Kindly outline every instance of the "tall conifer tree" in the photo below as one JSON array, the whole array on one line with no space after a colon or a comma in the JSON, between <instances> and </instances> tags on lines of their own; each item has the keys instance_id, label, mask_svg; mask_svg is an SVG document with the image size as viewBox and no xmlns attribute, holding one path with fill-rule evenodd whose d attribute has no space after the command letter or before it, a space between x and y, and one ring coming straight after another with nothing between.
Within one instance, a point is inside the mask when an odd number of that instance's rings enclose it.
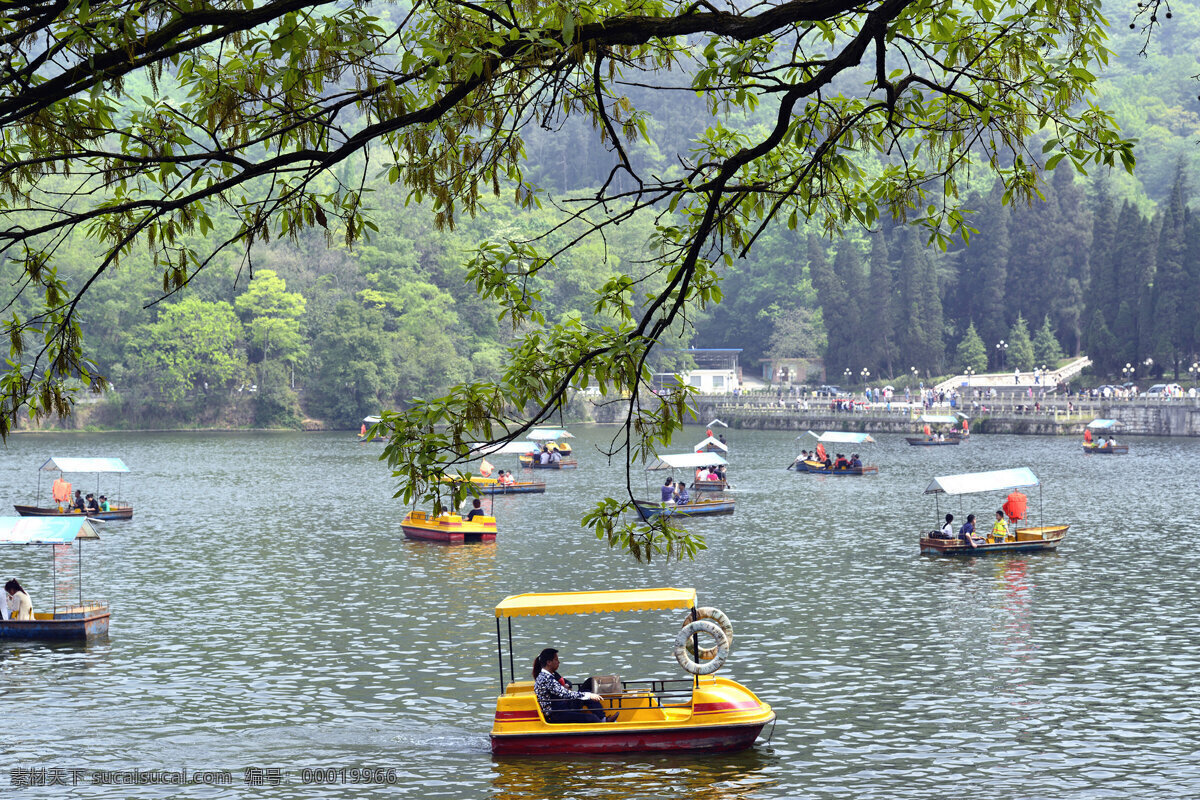
<instances>
[{"instance_id":1,"label":"tall conifer tree","mask_svg":"<svg viewBox=\"0 0 1200 800\"><path fill-rule=\"evenodd\" d=\"M979 335L990 349L1007 335L1007 297L1008 265L1010 249L1010 216L1009 207L1003 203L1003 184L997 181L987 199L982 215L986 217L987 238L980 260L980 283L978 303L978 315L972 318L977 322Z\"/></svg>"},{"instance_id":2,"label":"tall conifer tree","mask_svg":"<svg viewBox=\"0 0 1200 800\"><path fill-rule=\"evenodd\" d=\"M896 355L894 332L896 316L896 303L893 276L886 239L881 229L871 233L868 319L866 327L870 341L872 368L875 373L894 377L896 373L893 359Z\"/></svg>"},{"instance_id":3,"label":"tall conifer tree","mask_svg":"<svg viewBox=\"0 0 1200 800\"><path fill-rule=\"evenodd\" d=\"M838 244L834 265L834 272L842 284L845 294L844 304L840 308L826 309L826 319L832 314L837 314L841 319L840 330L843 337L842 352L845 364L857 374L864 367L875 369L870 359L870 348L866 334L867 321L870 317L868 311L870 304L868 294L868 281L857 243L848 237Z\"/></svg>"},{"instance_id":4,"label":"tall conifer tree","mask_svg":"<svg viewBox=\"0 0 1200 800\"><path fill-rule=\"evenodd\" d=\"M1112 332L1109 326L1115 319L1119 301L1114 268L1114 247L1117 237L1117 211L1113 203L1107 179L1099 178L1094 183L1096 200L1092 218L1092 245L1089 249L1090 272L1085 293L1085 304L1088 321L1083 344L1093 362L1106 374L1112 374L1116 356L1113 350ZM1096 341L1090 337L1093 331L1099 337Z\"/></svg>"},{"instance_id":5,"label":"tall conifer tree","mask_svg":"<svg viewBox=\"0 0 1200 800\"><path fill-rule=\"evenodd\" d=\"M1187 293L1189 286L1188 275L1184 262L1186 250L1186 203L1187 199L1186 178L1182 162L1179 163L1167 208L1163 213L1156 255L1157 268L1153 286L1153 342L1151 352L1156 361L1174 373L1174 377L1178 379L1188 337L1184 332L1185 324L1183 306L1190 302ZM1199 298L1192 296L1190 304L1194 306Z\"/></svg>"},{"instance_id":6,"label":"tall conifer tree","mask_svg":"<svg viewBox=\"0 0 1200 800\"><path fill-rule=\"evenodd\" d=\"M1025 371L1031 371L1035 365L1034 351L1027 324L1023 316L1019 315L1010 330L1008 340L1007 362L1010 368Z\"/></svg>"},{"instance_id":7,"label":"tall conifer tree","mask_svg":"<svg viewBox=\"0 0 1200 800\"><path fill-rule=\"evenodd\" d=\"M1073 355L1081 351L1084 310L1084 290L1089 278L1089 254L1092 231L1091 214L1086 206L1079 184L1075 182L1073 169L1064 165L1054 172L1053 181L1058 207L1057 224L1053 242L1058 251L1049 278L1048 295L1043 299L1054 317L1053 322L1057 340L1065 344Z\"/></svg>"}]
</instances>

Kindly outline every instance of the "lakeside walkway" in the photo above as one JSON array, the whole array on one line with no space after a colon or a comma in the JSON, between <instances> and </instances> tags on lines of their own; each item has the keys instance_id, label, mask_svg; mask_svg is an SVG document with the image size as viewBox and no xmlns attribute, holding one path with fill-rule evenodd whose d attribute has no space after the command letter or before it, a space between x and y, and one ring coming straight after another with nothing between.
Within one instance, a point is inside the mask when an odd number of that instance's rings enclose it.
<instances>
[{"instance_id":1,"label":"lakeside walkway","mask_svg":"<svg viewBox=\"0 0 1200 800\"><path fill-rule=\"evenodd\" d=\"M703 396L695 398L699 421L718 418L735 428L792 430L829 429L875 432L912 433L919 427L916 421L923 413L963 413L969 416L972 432L1067 435L1081 435L1087 424L1098 417L1119 420L1118 435L1200 436L1200 398L1147 399L1143 398L1129 400L1052 396L1031 400L1023 393L1001 393L995 398L967 399L957 407L943 402L926 409L919 403L906 403L902 400L856 407L854 411L835 410L830 403L804 398L763 394Z\"/></svg>"}]
</instances>

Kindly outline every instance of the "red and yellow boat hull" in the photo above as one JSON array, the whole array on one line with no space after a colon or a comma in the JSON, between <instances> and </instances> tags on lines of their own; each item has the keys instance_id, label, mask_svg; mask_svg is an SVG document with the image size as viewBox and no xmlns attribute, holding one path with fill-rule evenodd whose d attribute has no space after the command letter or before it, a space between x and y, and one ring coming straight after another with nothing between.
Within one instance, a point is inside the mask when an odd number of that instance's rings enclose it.
<instances>
[{"instance_id":1,"label":"red and yellow boat hull","mask_svg":"<svg viewBox=\"0 0 1200 800\"><path fill-rule=\"evenodd\" d=\"M407 538L451 544L460 544L470 542L495 542L497 530L495 517L477 516L469 522L457 514L442 514L435 517L421 511L410 511L402 520L402 531Z\"/></svg>"},{"instance_id":2,"label":"red and yellow boat hull","mask_svg":"<svg viewBox=\"0 0 1200 800\"><path fill-rule=\"evenodd\" d=\"M615 722L550 724L545 721L533 691L533 681L510 682L505 694L498 698L491 738L492 752L497 755L572 754L593 754L639 752L710 752L733 751L751 747L766 724L774 721L775 715L770 706L757 698L749 689L731 680L714 676L698 678L689 703L661 704L651 691L628 690L616 695L603 695L606 713L618 713Z\"/></svg>"}]
</instances>

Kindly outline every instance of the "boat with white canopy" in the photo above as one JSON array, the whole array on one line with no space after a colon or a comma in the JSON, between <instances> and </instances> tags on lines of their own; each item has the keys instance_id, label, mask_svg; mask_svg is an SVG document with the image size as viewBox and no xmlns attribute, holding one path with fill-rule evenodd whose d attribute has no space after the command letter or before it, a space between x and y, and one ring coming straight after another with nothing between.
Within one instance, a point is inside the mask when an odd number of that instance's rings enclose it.
<instances>
[{"instance_id":1,"label":"boat with white canopy","mask_svg":"<svg viewBox=\"0 0 1200 800\"><path fill-rule=\"evenodd\" d=\"M938 525L943 521L940 497L990 494L997 495L996 501L981 507L975 536L958 534L949 539L938 529L921 534L920 549L922 554L950 555L974 555L1055 550L1066 535L1069 524L1045 524L1029 525L1027 497L1019 490L1035 487L1039 489L1038 512L1040 517L1041 510L1040 481L1030 468L1015 468L935 477L926 488L923 494L935 496L935 512ZM1004 519L1004 533L993 531L993 519L998 508ZM959 523L966 522L968 514L960 510ZM998 495L1008 492L1001 503Z\"/></svg>"},{"instance_id":2,"label":"boat with white canopy","mask_svg":"<svg viewBox=\"0 0 1200 800\"><path fill-rule=\"evenodd\" d=\"M0 546L52 546L50 582L52 588L52 610L48 612L34 610L32 619L0 619L0 638L39 640L85 640L108 633L110 613L107 603L84 599L82 577L82 543L86 540L98 540L99 536L92 522L81 514L68 517L0 517ZM69 549L77 541L79 545L77 557L78 581L77 603L71 603L71 598L59 598L59 582L71 576L58 573L62 557L58 547Z\"/></svg>"},{"instance_id":3,"label":"boat with white canopy","mask_svg":"<svg viewBox=\"0 0 1200 800\"><path fill-rule=\"evenodd\" d=\"M1107 455L1120 454L1127 454L1129 450L1128 444L1117 444L1112 437L1114 430L1121 424L1119 420L1098 418L1090 422L1085 430L1083 449L1085 454ZM1098 436L1092 432L1098 432Z\"/></svg>"},{"instance_id":4,"label":"boat with white canopy","mask_svg":"<svg viewBox=\"0 0 1200 800\"><path fill-rule=\"evenodd\" d=\"M541 481L518 481L514 479L503 481L490 475L469 476L471 483L476 485L481 495L531 494L545 494L546 484ZM479 445L474 448L475 454L484 457L484 463L487 456L516 455L520 457L538 452L539 446L533 442L520 441L516 442L506 442L494 445ZM481 465L481 471L492 465ZM447 475L446 480L455 480Z\"/></svg>"},{"instance_id":5,"label":"boat with white canopy","mask_svg":"<svg viewBox=\"0 0 1200 800\"><path fill-rule=\"evenodd\" d=\"M922 436L905 437L908 444L912 446L942 446L957 445L966 438L966 421L963 419L964 427L962 431L958 431L959 417L953 415L931 414L924 414L916 420L922 425Z\"/></svg>"},{"instance_id":6,"label":"boat with white canopy","mask_svg":"<svg viewBox=\"0 0 1200 800\"><path fill-rule=\"evenodd\" d=\"M572 434L561 428L535 428L527 433L527 438L537 446L531 451L518 457L523 468L531 469L573 469L577 467L577 462L573 457L573 449L566 439L574 438ZM539 457L538 451L544 446L551 456L549 460L543 462ZM559 458L553 458L556 453Z\"/></svg>"},{"instance_id":7,"label":"boat with white canopy","mask_svg":"<svg viewBox=\"0 0 1200 800\"><path fill-rule=\"evenodd\" d=\"M724 515L734 514L735 508L735 498L722 495L718 497L690 498L688 502L680 504L657 500L635 500L635 504L641 517L647 521L657 516L679 516L686 517ZM647 472L682 470L694 470L701 467L724 466L727 462L721 456L711 453L684 453L658 456L646 468Z\"/></svg>"},{"instance_id":8,"label":"boat with white canopy","mask_svg":"<svg viewBox=\"0 0 1200 800\"><path fill-rule=\"evenodd\" d=\"M118 498L120 494L120 476L131 471L120 458L83 457L52 457L39 468L37 492L34 505L14 505L17 514L24 517L84 516L107 521L132 519L133 505L117 500L107 501L108 508L91 509L82 511L72 505L71 484L64 479L64 474L96 474L97 486L95 493L98 505L103 495L99 495L99 475L104 474L116 474L118 478ZM37 505L41 490L40 486L43 472L58 472L60 476L51 484L52 504L48 506Z\"/></svg>"},{"instance_id":9,"label":"boat with white canopy","mask_svg":"<svg viewBox=\"0 0 1200 800\"><path fill-rule=\"evenodd\" d=\"M856 465L857 454L851 454L851 458L836 461L827 454L826 445L860 445L876 442L869 434L859 432L827 431L819 435L810 430L796 439L810 438L816 441L816 448L806 457L802 452L787 469L798 472L838 476L859 476L878 473L878 467L873 465L863 465L860 460Z\"/></svg>"},{"instance_id":10,"label":"boat with white canopy","mask_svg":"<svg viewBox=\"0 0 1200 800\"><path fill-rule=\"evenodd\" d=\"M700 442L693 448L695 452L719 453L723 455L728 454L728 444L710 435Z\"/></svg>"}]
</instances>

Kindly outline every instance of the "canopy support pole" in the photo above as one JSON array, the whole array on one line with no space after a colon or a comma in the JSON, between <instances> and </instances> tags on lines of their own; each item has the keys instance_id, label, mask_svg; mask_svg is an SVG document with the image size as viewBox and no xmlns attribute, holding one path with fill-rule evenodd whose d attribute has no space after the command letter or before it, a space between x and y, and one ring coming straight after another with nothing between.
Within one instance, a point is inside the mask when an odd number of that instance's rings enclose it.
<instances>
[{"instance_id":1,"label":"canopy support pole","mask_svg":"<svg viewBox=\"0 0 1200 800\"><path fill-rule=\"evenodd\" d=\"M515 681L515 669L513 661L512 627L511 616L508 619L508 632L510 664L510 673Z\"/></svg>"},{"instance_id":2,"label":"canopy support pole","mask_svg":"<svg viewBox=\"0 0 1200 800\"><path fill-rule=\"evenodd\" d=\"M53 612L56 616L57 610L57 558L56 545L51 545L52 557L52 600Z\"/></svg>"},{"instance_id":3,"label":"canopy support pole","mask_svg":"<svg viewBox=\"0 0 1200 800\"><path fill-rule=\"evenodd\" d=\"M496 627L499 668L500 672L500 683L501 693L504 693L505 689L503 666L503 660L502 643L500 618L496 617Z\"/></svg>"},{"instance_id":4,"label":"canopy support pole","mask_svg":"<svg viewBox=\"0 0 1200 800\"><path fill-rule=\"evenodd\" d=\"M77 539L79 546L78 561L77 559L78 567L79 599L79 604L82 611L83 606L82 575L82 539Z\"/></svg>"}]
</instances>

